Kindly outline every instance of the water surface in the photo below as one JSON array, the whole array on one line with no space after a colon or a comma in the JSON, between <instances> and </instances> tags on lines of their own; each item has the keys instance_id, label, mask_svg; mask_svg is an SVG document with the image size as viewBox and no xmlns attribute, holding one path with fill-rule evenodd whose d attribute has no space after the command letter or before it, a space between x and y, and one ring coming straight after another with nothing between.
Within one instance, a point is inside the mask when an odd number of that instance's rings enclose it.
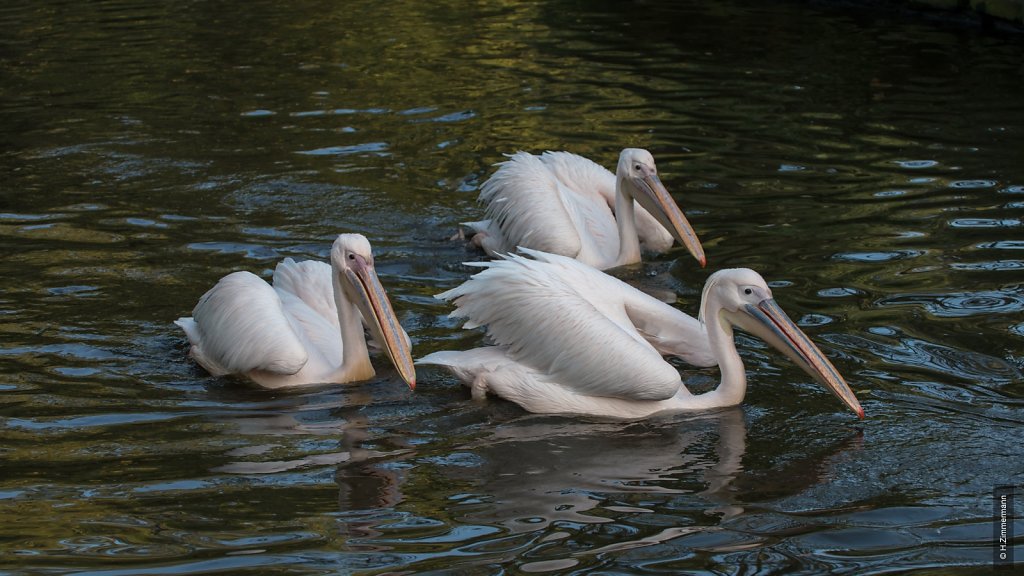
<instances>
[{"instance_id":1,"label":"water surface","mask_svg":"<svg viewBox=\"0 0 1024 576\"><path fill-rule=\"evenodd\" d=\"M1024 99L1023 37L899 15L803 2L628 3L300 2L48 2L8 1L0 11L0 174L0 336L0 572L54 574L599 573L876 573L914 569L983 574L992 564L992 487L1024 483L1024 354ZM480 333L461 330L432 295L464 281L477 254L449 239L461 221L478 219L477 190L505 151L569 149L611 166L623 146L643 146L655 153L663 181L686 211L709 253L706 272L680 248L614 273L650 290L675 292L679 308L692 313L709 270L746 265L770 279L778 301L830 355L861 398L868 417L862 422L761 341L739 336L752 387L742 408L631 423L530 415L498 399L476 404L451 376L428 368L411 394L384 362L371 383L272 393L206 374L187 359L184 336L173 325L220 276L240 268L266 275L282 257L323 259L338 232L362 232L374 243L378 269L418 355L480 344ZM718 372L680 367L698 391L714 386Z\"/></svg>"}]
</instances>

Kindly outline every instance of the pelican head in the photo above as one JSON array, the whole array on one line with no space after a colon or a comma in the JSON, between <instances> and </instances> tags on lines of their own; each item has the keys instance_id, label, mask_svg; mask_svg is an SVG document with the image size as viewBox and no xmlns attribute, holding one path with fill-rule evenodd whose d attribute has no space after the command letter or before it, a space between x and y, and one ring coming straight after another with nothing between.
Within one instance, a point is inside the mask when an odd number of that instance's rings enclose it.
<instances>
[{"instance_id":1,"label":"pelican head","mask_svg":"<svg viewBox=\"0 0 1024 576\"><path fill-rule=\"evenodd\" d=\"M682 245L699 261L702 267L706 265L706 258L701 244L690 224L659 178L653 156L647 150L635 148L626 148L621 152L616 172L621 189L647 210Z\"/></svg>"},{"instance_id":2,"label":"pelican head","mask_svg":"<svg viewBox=\"0 0 1024 576\"><path fill-rule=\"evenodd\" d=\"M833 365L820 350L777 304L768 285L760 275L750 269L725 269L715 273L707 280L702 297L701 320L705 320L707 314L717 308L726 326L734 326L759 337L784 354L821 384L827 388L860 417L864 418L864 412L853 392Z\"/></svg>"},{"instance_id":3,"label":"pelican head","mask_svg":"<svg viewBox=\"0 0 1024 576\"><path fill-rule=\"evenodd\" d=\"M340 234L334 243L331 252L332 266L338 276L337 280L348 300L358 308L372 336L383 348L403 379L411 388L415 389L415 370L407 337L401 327L384 290L376 274L370 244L364 236L357 234Z\"/></svg>"}]
</instances>

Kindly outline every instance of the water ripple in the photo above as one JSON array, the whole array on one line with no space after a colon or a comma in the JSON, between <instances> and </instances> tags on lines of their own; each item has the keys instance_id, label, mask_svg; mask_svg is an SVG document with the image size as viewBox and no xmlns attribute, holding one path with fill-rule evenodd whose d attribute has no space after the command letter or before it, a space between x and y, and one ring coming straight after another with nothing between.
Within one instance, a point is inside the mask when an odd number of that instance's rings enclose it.
<instances>
[{"instance_id":1,"label":"water ripple","mask_svg":"<svg viewBox=\"0 0 1024 576\"><path fill-rule=\"evenodd\" d=\"M841 260L857 262L882 262L909 259L921 256L927 252L921 250L897 250L893 251L859 252L836 253L832 258L836 260Z\"/></svg>"},{"instance_id":2,"label":"water ripple","mask_svg":"<svg viewBox=\"0 0 1024 576\"><path fill-rule=\"evenodd\" d=\"M298 151L297 154L316 156L344 156L358 154L371 153L378 154L386 152L390 146L387 142L371 142L361 144L351 145L335 146L303 151Z\"/></svg>"},{"instance_id":3,"label":"water ripple","mask_svg":"<svg viewBox=\"0 0 1024 576\"><path fill-rule=\"evenodd\" d=\"M997 241L984 243L976 245L979 248L1009 250L1020 250L1024 249L1024 241L1010 240L1005 240L1001 241Z\"/></svg>"},{"instance_id":4,"label":"water ripple","mask_svg":"<svg viewBox=\"0 0 1024 576\"><path fill-rule=\"evenodd\" d=\"M435 117L427 118L418 118L411 121L414 123L428 122L441 123L461 122L475 118L477 115L474 111L468 110L451 113Z\"/></svg>"},{"instance_id":5,"label":"water ripple","mask_svg":"<svg viewBox=\"0 0 1024 576\"><path fill-rule=\"evenodd\" d=\"M210 251L225 254L242 254L251 259L262 260L273 260L279 258L279 253L275 250L264 245L239 243L237 242L199 242L189 244L188 248L192 250L203 251Z\"/></svg>"},{"instance_id":6,"label":"water ripple","mask_svg":"<svg viewBox=\"0 0 1024 576\"><path fill-rule=\"evenodd\" d=\"M327 110L315 110L292 112L288 116L299 118L330 116L343 116L364 113L374 115L385 114L390 111L385 108L370 108L366 109L342 108L336 108Z\"/></svg>"},{"instance_id":7,"label":"water ripple","mask_svg":"<svg viewBox=\"0 0 1024 576\"><path fill-rule=\"evenodd\" d=\"M281 555L260 554L254 555L226 556L211 560L204 560L188 559L164 565L150 566L135 566L128 568L83 571L77 573L83 576L151 576L171 574L239 573L248 570L261 570L283 565L301 566L309 561L302 555Z\"/></svg>"},{"instance_id":8,"label":"water ripple","mask_svg":"<svg viewBox=\"0 0 1024 576\"><path fill-rule=\"evenodd\" d=\"M923 340L904 336L899 338L897 332L887 337L885 342L854 335L831 335L827 340L841 347L867 352L891 364L955 377L972 382L1001 383L1013 382L1021 378L1021 372L1017 367L1003 359L981 353L962 350Z\"/></svg>"},{"instance_id":9,"label":"water ripple","mask_svg":"<svg viewBox=\"0 0 1024 576\"><path fill-rule=\"evenodd\" d=\"M906 160L904 161L895 161L896 164L903 168L911 169L918 170L916 169L931 168L937 166L939 162L932 160Z\"/></svg>"},{"instance_id":10,"label":"water ripple","mask_svg":"<svg viewBox=\"0 0 1024 576\"><path fill-rule=\"evenodd\" d=\"M1002 313L1015 313L1024 310L1024 293L1019 287L1015 286L1000 290L943 294L932 293L916 294L898 294L877 300L874 305L882 307L920 306L935 316L953 318Z\"/></svg>"},{"instance_id":11,"label":"water ripple","mask_svg":"<svg viewBox=\"0 0 1024 576\"><path fill-rule=\"evenodd\" d=\"M8 418L4 421L8 427L40 431L49 430L81 430L86 428L119 426L132 424L162 422L180 418L189 414L177 413L165 413L149 412L136 414L126 413L106 414L51 420L16 418Z\"/></svg>"},{"instance_id":12,"label":"water ripple","mask_svg":"<svg viewBox=\"0 0 1024 576\"><path fill-rule=\"evenodd\" d=\"M991 262L961 263L951 263L950 268L955 270L976 271L991 271L1014 270L1024 269L1024 261L1016 260L1000 260Z\"/></svg>"},{"instance_id":13,"label":"water ripple","mask_svg":"<svg viewBox=\"0 0 1024 576\"><path fill-rule=\"evenodd\" d=\"M957 181L950 182L950 187L955 188L972 189L989 188L997 186L997 182L989 180L961 180Z\"/></svg>"},{"instance_id":14,"label":"water ripple","mask_svg":"<svg viewBox=\"0 0 1024 576\"><path fill-rule=\"evenodd\" d=\"M830 288L822 289L817 292L817 295L826 298L841 298L853 296L864 296L865 294L863 291L856 288L848 287L836 287L834 288Z\"/></svg>"},{"instance_id":15,"label":"water ripple","mask_svg":"<svg viewBox=\"0 0 1024 576\"><path fill-rule=\"evenodd\" d=\"M950 221L950 225L955 228L1006 228L1019 227L1021 224L1021 219L1017 218L1003 218L999 219L993 218L959 218Z\"/></svg>"}]
</instances>

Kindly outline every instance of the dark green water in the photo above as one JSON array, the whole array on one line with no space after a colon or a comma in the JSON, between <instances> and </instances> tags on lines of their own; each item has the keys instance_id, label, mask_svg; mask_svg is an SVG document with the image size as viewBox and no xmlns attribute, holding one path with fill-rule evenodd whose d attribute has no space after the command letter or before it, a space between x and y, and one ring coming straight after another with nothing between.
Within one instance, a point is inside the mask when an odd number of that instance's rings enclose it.
<instances>
[{"instance_id":1,"label":"dark green water","mask_svg":"<svg viewBox=\"0 0 1024 576\"><path fill-rule=\"evenodd\" d=\"M0 574L683 573L876 573L917 569L986 574L993 559L992 487L1024 484L1024 37L819 3L724 0L720 2L183 2L13 0L0 11ZM752 384L741 408L627 424L532 416L501 400L475 404L450 376L424 369L413 394L383 365L375 382L281 394L209 377L186 358L185 339L173 325L220 276L239 268L266 274L281 257L324 258L336 233L358 230L374 242L378 269L418 355L480 344L480 334L461 330L431 295L462 282L477 255L448 240L460 221L478 219L477 190L503 152L568 148L610 166L625 145L652 149L662 176L704 241L710 268L750 266L772 281L777 299L832 358L862 399L868 418L861 422L795 367L751 337L738 339ZM677 306L693 314L706 272L679 249L616 273L637 283L681 294ZM715 370L684 370L699 390L715 383Z\"/></svg>"}]
</instances>

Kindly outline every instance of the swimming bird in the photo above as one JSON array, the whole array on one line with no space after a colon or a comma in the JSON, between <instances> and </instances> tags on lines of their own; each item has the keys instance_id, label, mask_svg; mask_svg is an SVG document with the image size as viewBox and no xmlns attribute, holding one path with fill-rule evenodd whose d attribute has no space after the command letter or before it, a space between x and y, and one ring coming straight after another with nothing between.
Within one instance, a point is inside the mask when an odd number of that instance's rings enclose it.
<instances>
[{"instance_id":1,"label":"swimming bird","mask_svg":"<svg viewBox=\"0 0 1024 576\"><path fill-rule=\"evenodd\" d=\"M633 419L664 412L711 409L742 403L748 380L733 338L734 326L757 336L777 348L863 418L863 411L855 396L833 365L776 303L763 277L748 269L725 269L710 275L703 290L698 320L604 273L567 257L526 249L529 258L513 254L491 262L474 264L486 268L459 286L436 296L455 303L454 317L466 319L465 328L484 326L494 345L463 351L440 351L421 358L417 363L444 366L470 387L474 398L483 399L488 392L512 401L531 412L576 414ZM695 366L719 365L722 379L715 390L696 395L687 390L677 369L662 359L662 354L676 354Z\"/></svg>"},{"instance_id":2,"label":"swimming bird","mask_svg":"<svg viewBox=\"0 0 1024 576\"><path fill-rule=\"evenodd\" d=\"M495 257L523 247L568 256L600 269L605 269L641 261L641 249L660 253L670 248L674 239L687 248L703 267L706 261L702 246L691 226L660 180L653 156L646 149L628 148L621 152L615 174L587 158L567 152L546 152L538 156L522 151L512 154L482 186L478 200L486 204L487 220L464 223L472 231L471 242Z\"/></svg>"},{"instance_id":3,"label":"swimming bird","mask_svg":"<svg viewBox=\"0 0 1024 576\"><path fill-rule=\"evenodd\" d=\"M276 266L271 285L252 273L241 271L227 275L201 297L191 316L180 318L174 323L182 328L191 343L190 354L198 364L215 376L239 374L266 388L278 388L317 383L342 383L365 380L374 376L364 333L364 324L398 370L399 375L411 388L415 388L415 374L408 336L399 324L388 298L376 274L370 244L364 236L357 234L340 234L334 242L330 254L330 265L313 260L296 262L288 257Z\"/></svg>"}]
</instances>

